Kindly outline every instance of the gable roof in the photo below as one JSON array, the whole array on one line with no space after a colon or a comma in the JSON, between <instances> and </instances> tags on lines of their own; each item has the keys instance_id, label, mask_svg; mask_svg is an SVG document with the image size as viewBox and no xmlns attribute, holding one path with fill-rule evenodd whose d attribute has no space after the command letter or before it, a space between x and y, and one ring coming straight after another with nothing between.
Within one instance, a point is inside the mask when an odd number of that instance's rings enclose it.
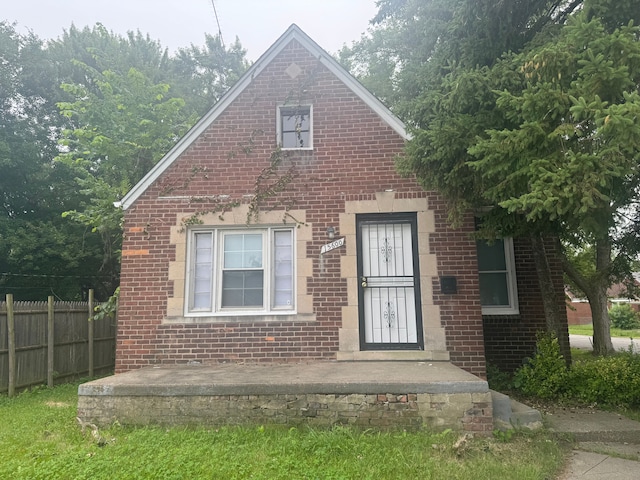
<instances>
[{"instance_id":1,"label":"gable roof","mask_svg":"<svg viewBox=\"0 0 640 480\"><path fill-rule=\"evenodd\" d=\"M219 116L273 60L292 40L296 40L315 57L386 123L403 138L410 139L403 122L399 119L380 101L339 64L333 57L324 50L296 25L292 24L284 33L245 73L223 96L165 155L116 205L127 210L161 175Z\"/></svg>"}]
</instances>

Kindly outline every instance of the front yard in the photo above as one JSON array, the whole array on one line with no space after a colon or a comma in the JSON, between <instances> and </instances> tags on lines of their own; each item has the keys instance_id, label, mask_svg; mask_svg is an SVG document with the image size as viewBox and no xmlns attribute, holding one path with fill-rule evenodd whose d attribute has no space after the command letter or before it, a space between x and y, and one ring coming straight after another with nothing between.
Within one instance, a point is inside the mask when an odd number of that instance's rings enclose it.
<instances>
[{"instance_id":1,"label":"front yard","mask_svg":"<svg viewBox=\"0 0 640 480\"><path fill-rule=\"evenodd\" d=\"M340 427L327 431L321 430L269 427L204 429L200 428L130 428L117 425L98 431L87 425L82 431L76 420L77 384L59 386L52 389L40 388L13 398L0 397L0 478L23 479L187 479L354 479L406 478L427 479L551 479L562 466L566 451L558 441L545 432L533 434L499 435L489 439L463 439L456 433L399 432L381 433Z\"/></svg>"}]
</instances>

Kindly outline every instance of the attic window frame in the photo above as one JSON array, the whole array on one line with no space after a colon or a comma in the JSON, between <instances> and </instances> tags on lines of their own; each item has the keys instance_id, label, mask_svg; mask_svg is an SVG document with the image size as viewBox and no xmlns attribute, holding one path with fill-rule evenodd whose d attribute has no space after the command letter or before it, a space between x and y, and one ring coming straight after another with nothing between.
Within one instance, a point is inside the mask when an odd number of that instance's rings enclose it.
<instances>
[{"instance_id":1,"label":"attic window frame","mask_svg":"<svg viewBox=\"0 0 640 480\"><path fill-rule=\"evenodd\" d=\"M313 106L310 104L301 104L299 105L279 105L277 109L277 142L280 149L285 150L313 150ZM301 115L308 115L309 119L309 124L308 129L300 130L303 132L308 132L308 145L298 146L285 146L283 140L284 134L294 132L291 130L285 132L283 124L283 116L286 115L290 117L296 114ZM283 111L288 113L283 113Z\"/></svg>"}]
</instances>

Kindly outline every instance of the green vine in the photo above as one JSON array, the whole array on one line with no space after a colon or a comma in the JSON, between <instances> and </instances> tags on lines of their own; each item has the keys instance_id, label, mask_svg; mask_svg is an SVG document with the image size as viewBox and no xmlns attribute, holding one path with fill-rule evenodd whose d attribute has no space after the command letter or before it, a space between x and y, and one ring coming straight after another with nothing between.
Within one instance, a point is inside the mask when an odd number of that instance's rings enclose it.
<instances>
[{"instance_id":1,"label":"green vine","mask_svg":"<svg viewBox=\"0 0 640 480\"><path fill-rule=\"evenodd\" d=\"M227 196L220 196L215 198L205 197L191 197L190 202L209 202L213 201L216 205L211 208L203 209L198 211L187 217L182 217L181 224L180 233L184 233L187 227L197 225L201 225L204 223L202 217L208 214L218 214L218 218L222 221L224 221L224 215L241 204L239 200L234 200Z\"/></svg>"},{"instance_id":2,"label":"green vine","mask_svg":"<svg viewBox=\"0 0 640 480\"><path fill-rule=\"evenodd\" d=\"M260 129L255 129L251 133L247 142L237 144L235 149L231 150L227 155L228 159L232 159L237 157L239 153L246 155L248 155L252 153L255 143L255 138L259 135L264 134L264 130Z\"/></svg>"},{"instance_id":3,"label":"green vine","mask_svg":"<svg viewBox=\"0 0 640 480\"><path fill-rule=\"evenodd\" d=\"M263 206L271 199L278 199L268 208L268 212L280 207L284 207L284 212L282 222L286 223L287 219L291 219L299 226L305 224L289 213L291 209L295 204L295 200L290 197L283 198L278 195L288 190L293 181L298 175L294 164L292 163L283 174L279 175L279 170L283 162L289 156L278 147L270 156L270 162L269 166L263 169L256 179L254 186L254 192L249 203L246 222L248 224L258 221Z\"/></svg>"},{"instance_id":4,"label":"green vine","mask_svg":"<svg viewBox=\"0 0 640 480\"><path fill-rule=\"evenodd\" d=\"M176 190L186 189L190 184L193 179L197 176L202 173L204 178L208 178L207 167L205 166L192 166L190 170L189 176L180 183L169 184L165 184L160 192L160 196L164 196L168 195L172 193Z\"/></svg>"}]
</instances>

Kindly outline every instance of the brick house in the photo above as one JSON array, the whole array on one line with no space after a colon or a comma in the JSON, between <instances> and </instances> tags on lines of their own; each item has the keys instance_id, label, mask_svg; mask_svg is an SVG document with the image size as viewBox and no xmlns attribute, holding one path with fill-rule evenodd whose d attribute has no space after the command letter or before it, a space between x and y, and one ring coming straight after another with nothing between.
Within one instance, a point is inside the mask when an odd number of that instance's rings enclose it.
<instances>
[{"instance_id":1,"label":"brick house","mask_svg":"<svg viewBox=\"0 0 640 480\"><path fill-rule=\"evenodd\" d=\"M592 323L592 315L590 303L587 298L576 295L570 288L565 288L566 308L566 312L568 321L568 325L588 325ZM630 292L624 284L620 283L616 283L607 289L608 305L609 310L613 305L620 304L629 304L634 312L640 312L640 301ZM637 278L634 283L639 286Z\"/></svg>"},{"instance_id":2,"label":"brick house","mask_svg":"<svg viewBox=\"0 0 640 480\"><path fill-rule=\"evenodd\" d=\"M472 214L458 230L449 226L444 202L436 193L424 191L413 179L400 177L394 167L394 159L401 154L408 135L402 122L295 25L291 26L227 93L121 201L125 214L116 362L117 373L155 364L238 362L302 362L326 360L398 360L449 361L475 375L485 378L487 361L511 370L533 351L535 335L545 324L533 261L526 241L507 239L489 245L476 245ZM556 279L562 301L562 275L558 263Z\"/></svg>"}]
</instances>

